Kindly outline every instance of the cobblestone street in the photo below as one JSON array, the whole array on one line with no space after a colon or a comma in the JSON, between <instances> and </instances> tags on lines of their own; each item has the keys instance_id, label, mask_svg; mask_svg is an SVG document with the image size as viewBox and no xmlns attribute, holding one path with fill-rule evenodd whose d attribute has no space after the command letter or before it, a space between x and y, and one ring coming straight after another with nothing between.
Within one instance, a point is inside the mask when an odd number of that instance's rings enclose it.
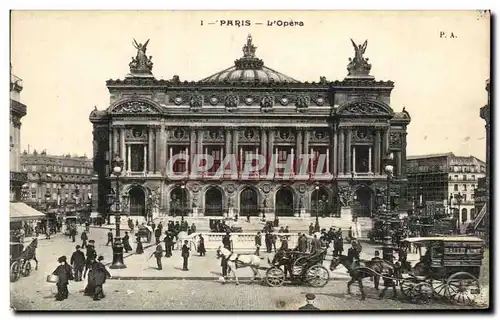
<instances>
[{"instance_id":1,"label":"cobblestone street","mask_svg":"<svg viewBox=\"0 0 500 320\"><path fill-rule=\"evenodd\" d=\"M11 306L17 310L171 310L295 310L305 303L305 294L310 292L316 294L316 306L324 310L364 310L387 309L419 309L423 308L438 309L457 309L461 307L439 303L433 303L425 306L415 305L407 302L394 300L387 298L382 302L376 298L377 292L372 288L366 288L367 300L359 301L360 295L345 297L346 281L337 281L331 282L323 288L312 288L305 286L291 286L272 288L255 284L243 283L238 286L232 283L223 284L213 281L173 281L108 281L105 285L106 298L100 301L94 301L90 298L82 295L84 283L71 283L69 299L59 302L55 301L53 294L55 289L54 285L45 284L40 287L31 285L19 287L13 286ZM357 288L353 286L353 293L357 293Z\"/></svg>"}]
</instances>

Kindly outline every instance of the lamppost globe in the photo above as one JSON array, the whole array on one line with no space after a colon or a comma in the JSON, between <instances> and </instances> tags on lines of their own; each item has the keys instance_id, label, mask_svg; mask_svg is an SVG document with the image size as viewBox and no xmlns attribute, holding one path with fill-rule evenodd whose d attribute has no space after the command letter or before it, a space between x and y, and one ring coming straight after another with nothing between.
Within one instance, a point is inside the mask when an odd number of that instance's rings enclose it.
<instances>
[{"instance_id":1,"label":"lamppost globe","mask_svg":"<svg viewBox=\"0 0 500 320\"><path fill-rule=\"evenodd\" d=\"M315 186L315 190L319 190L319 186Z\"/></svg>"},{"instance_id":2,"label":"lamppost globe","mask_svg":"<svg viewBox=\"0 0 500 320\"><path fill-rule=\"evenodd\" d=\"M113 169L113 171L115 175L119 175L121 173L122 169L120 166L116 165Z\"/></svg>"},{"instance_id":3,"label":"lamppost globe","mask_svg":"<svg viewBox=\"0 0 500 320\"><path fill-rule=\"evenodd\" d=\"M385 168L384 167L386 173L388 174L392 174L394 170L394 166L390 165L386 165Z\"/></svg>"}]
</instances>

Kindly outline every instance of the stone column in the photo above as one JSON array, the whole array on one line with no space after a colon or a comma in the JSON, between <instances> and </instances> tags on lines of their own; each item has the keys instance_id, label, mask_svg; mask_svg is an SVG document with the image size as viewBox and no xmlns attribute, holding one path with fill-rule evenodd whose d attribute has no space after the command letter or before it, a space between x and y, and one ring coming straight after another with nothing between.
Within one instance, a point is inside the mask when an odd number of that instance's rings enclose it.
<instances>
[{"instance_id":1,"label":"stone column","mask_svg":"<svg viewBox=\"0 0 500 320\"><path fill-rule=\"evenodd\" d=\"M197 131L197 154L203 154L203 140L204 128L199 128Z\"/></svg>"},{"instance_id":2,"label":"stone column","mask_svg":"<svg viewBox=\"0 0 500 320\"><path fill-rule=\"evenodd\" d=\"M147 145L145 144L143 145L144 151L144 162L143 173L146 174L147 172L147 162L148 164L147 159L148 161Z\"/></svg>"},{"instance_id":3,"label":"stone column","mask_svg":"<svg viewBox=\"0 0 500 320\"><path fill-rule=\"evenodd\" d=\"M261 169L262 174L263 173L268 172L266 171L268 159L267 158L267 133L265 128L263 127L261 127L261 137L260 150L261 154L264 158L265 164L262 171Z\"/></svg>"},{"instance_id":4,"label":"stone column","mask_svg":"<svg viewBox=\"0 0 500 320\"><path fill-rule=\"evenodd\" d=\"M269 130L268 133L267 137L268 141L268 147L267 158L268 158L267 162L270 164L273 159L274 149L274 137L275 133L274 130Z\"/></svg>"},{"instance_id":5,"label":"stone column","mask_svg":"<svg viewBox=\"0 0 500 320\"><path fill-rule=\"evenodd\" d=\"M404 177L406 177L406 167L407 161L406 157L407 139L407 134L405 131L402 135L402 149L401 160L402 164L401 169L401 175Z\"/></svg>"},{"instance_id":6,"label":"stone column","mask_svg":"<svg viewBox=\"0 0 500 320\"><path fill-rule=\"evenodd\" d=\"M356 172L356 165L355 167L356 161L356 151L355 151L356 149L354 145L352 148L352 171L355 172Z\"/></svg>"},{"instance_id":7,"label":"stone column","mask_svg":"<svg viewBox=\"0 0 500 320\"><path fill-rule=\"evenodd\" d=\"M299 172L300 168L300 164L299 161L301 161L300 155L301 156L303 152L302 149L303 139L302 130L301 128L297 128L296 137L296 143L297 159L298 160L294 161L294 172Z\"/></svg>"},{"instance_id":8,"label":"stone column","mask_svg":"<svg viewBox=\"0 0 500 320\"><path fill-rule=\"evenodd\" d=\"M399 152L396 152L396 177L401 177L402 173L402 166L401 151L397 151Z\"/></svg>"},{"instance_id":9,"label":"stone column","mask_svg":"<svg viewBox=\"0 0 500 320\"><path fill-rule=\"evenodd\" d=\"M154 155L155 153L155 158L154 173L157 173L161 171L161 161L163 161L161 155L161 147L162 149L163 145L161 142L161 127L156 125L155 130L155 150Z\"/></svg>"},{"instance_id":10,"label":"stone column","mask_svg":"<svg viewBox=\"0 0 500 320\"><path fill-rule=\"evenodd\" d=\"M238 128L234 128L232 132L232 150L233 154L235 154L238 160L238 146L239 130Z\"/></svg>"},{"instance_id":11,"label":"stone column","mask_svg":"<svg viewBox=\"0 0 500 320\"><path fill-rule=\"evenodd\" d=\"M372 149L370 146L368 150L369 151L368 154L368 172L371 173L372 173Z\"/></svg>"},{"instance_id":12,"label":"stone column","mask_svg":"<svg viewBox=\"0 0 500 320\"><path fill-rule=\"evenodd\" d=\"M337 130L334 129L332 132L333 134L333 148L331 148L333 157L333 161L332 172L333 175L337 175L338 173L338 134Z\"/></svg>"},{"instance_id":13,"label":"stone column","mask_svg":"<svg viewBox=\"0 0 500 320\"><path fill-rule=\"evenodd\" d=\"M152 126L149 126L148 135L148 149L147 156L149 161L147 163L147 167L145 171L145 172L149 172L153 171L154 165L153 160L154 162L153 151L153 130L154 130Z\"/></svg>"},{"instance_id":14,"label":"stone column","mask_svg":"<svg viewBox=\"0 0 500 320\"><path fill-rule=\"evenodd\" d=\"M113 160L115 153L115 151L116 143L112 143L114 142L114 137L116 137L116 129L111 127L110 128L109 132L108 130L109 135L108 139L109 145L109 153L108 164L111 169L112 158Z\"/></svg>"},{"instance_id":15,"label":"stone column","mask_svg":"<svg viewBox=\"0 0 500 320\"><path fill-rule=\"evenodd\" d=\"M167 168L167 163L170 158L167 158L167 152L169 148L168 145L168 136L167 131L165 127L166 126L162 124L159 130L160 130L160 142L159 146L160 154L159 165L158 170L164 175Z\"/></svg>"},{"instance_id":16,"label":"stone column","mask_svg":"<svg viewBox=\"0 0 500 320\"><path fill-rule=\"evenodd\" d=\"M352 170L351 164L351 156L352 148L351 144L352 138L352 129L348 129L347 131L346 144L346 148L345 152L346 156L346 163L345 170L346 174L350 174Z\"/></svg>"},{"instance_id":17,"label":"stone column","mask_svg":"<svg viewBox=\"0 0 500 320\"><path fill-rule=\"evenodd\" d=\"M124 162L126 157L125 142L125 128L124 126L120 126L119 128L120 146L120 157ZM129 164L128 167L130 167Z\"/></svg>"},{"instance_id":18,"label":"stone column","mask_svg":"<svg viewBox=\"0 0 500 320\"><path fill-rule=\"evenodd\" d=\"M344 175L345 173L345 168L344 164L345 162L345 156L344 152L345 146L345 130L342 128L340 128L339 131L338 151L338 174L340 175Z\"/></svg>"},{"instance_id":19,"label":"stone column","mask_svg":"<svg viewBox=\"0 0 500 320\"><path fill-rule=\"evenodd\" d=\"M376 131L374 146L374 173L376 174L380 174L380 168L381 156L380 158L381 152L381 136L380 131L378 128Z\"/></svg>"},{"instance_id":20,"label":"stone column","mask_svg":"<svg viewBox=\"0 0 500 320\"><path fill-rule=\"evenodd\" d=\"M310 152L309 143L310 131L306 128L303 133L303 146L302 151L309 154L311 157L312 155ZM312 165L312 158L307 158L309 159L304 161L308 161L308 164L307 169L305 173L308 174L310 174L310 169Z\"/></svg>"},{"instance_id":21,"label":"stone column","mask_svg":"<svg viewBox=\"0 0 500 320\"><path fill-rule=\"evenodd\" d=\"M382 146L381 153L381 158L385 157L388 154L389 150L389 137L390 131L389 133L389 128L385 128L383 132Z\"/></svg>"},{"instance_id":22,"label":"stone column","mask_svg":"<svg viewBox=\"0 0 500 320\"><path fill-rule=\"evenodd\" d=\"M230 128L225 128L225 154L226 156L231 154L231 132Z\"/></svg>"},{"instance_id":23,"label":"stone column","mask_svg":"<svg viewBox=\"0 0 500 320\"><path fill-rule=\"evenodd\" d=\"M192 169L191 166L194 156L196 152L196 130L194 127L190 127L190 145L188 159L188 163L187 168L188 166L188 172L191 172Z\"/></svg>"},{"instance_id":24,"label":"stone column","mask_svg":"<svg viewBox=\"0 0 500 320\"><path fill-rule=\"evenodd\" d=\"M127 172L131 172L131 146L129 143L127 146L128 153L127 151L127 159L126 164Z\"/></svg>"}]
</instances>

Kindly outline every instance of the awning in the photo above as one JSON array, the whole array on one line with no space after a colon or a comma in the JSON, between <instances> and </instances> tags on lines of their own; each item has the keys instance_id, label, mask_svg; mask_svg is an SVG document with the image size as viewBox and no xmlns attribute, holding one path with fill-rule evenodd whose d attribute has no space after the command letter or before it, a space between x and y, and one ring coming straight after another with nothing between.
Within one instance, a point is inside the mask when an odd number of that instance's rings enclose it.
<instances>
[{"instance_id":1,"label":"awning","mask_svg":"<svg viewBox=\"0 0 500 320\"><path fill-rule=\"evenodd\" d=\"M10 205L10 221L36 220L41 219L45 217L45 214L40 212L24 203L20 202L11 202Z\"/></svg>"}]
</instances>

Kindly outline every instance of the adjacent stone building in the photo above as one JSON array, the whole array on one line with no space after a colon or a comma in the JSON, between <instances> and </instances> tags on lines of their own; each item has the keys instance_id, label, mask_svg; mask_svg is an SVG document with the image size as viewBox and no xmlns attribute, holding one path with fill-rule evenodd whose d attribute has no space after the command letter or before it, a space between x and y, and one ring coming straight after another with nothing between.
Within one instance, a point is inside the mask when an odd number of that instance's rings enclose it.
<instances>
[{"instance_id":1,"label":"adjacent stone building","mask_svg":"<svg viewBox=\"0 0 500 320\"><path fill-rule=\"evenodd\" d=\"M36 150L31 153L24 151L21 157L21 165L22 169L27 175L27 183L25 203L44 209L75 211L84 211L90 204L92 193L93 161L85 156L76 156L66 155L62 156L50 155L43 151L39 153Z\"/></svg>"},{"instance_id":2,"label":"adjacent stone building","mask_svg":"<svg viewBox=\"0 0 500 320\"><path fill-rule=\"evenodd\" d=\"M250 35L243 47L243 56L235 61L233 65L198 81L182 81L178 75L169 80L157 80L152 73L152 60L146 54L147 44L136 44L137 55L130 64L130 73L122 80L110 80L106 82L110 95L110 106L104 110L93 110L89 117L93 126L94 168L99 175L94 184L99 196L92 210L107 213L107 196L115 185L115 177L109 178L112 161L116 154L124 161L123 173L120 178L120 190L126 213L133 215L146 215L149 198L161 216L183 211L190 215L217 216L229 214L254 215L265 212L267 217L278 216L320 215L339 216L342 208L353 207L358 215L370 217L375 208L375 189L385 187L387 183L383 160L387 154L393 153L396 173L391 184L394 208L404 209L406 197L406 129L411 120L408 111L396 112L391 108L390 95L395 83L388 81L377 81L369 73L371 66L363 55L367 45L354 45L355 57L349 60L348 75L343 81L329 81L324 77L319 77L319 82L303 82L270 68L256 54L256 48ZM207 172L192 174L182 181L172 179L166 172L193 172L192 164L183 160L169 166L168 161L180 155L194 156L203 154L213 155L214 165ZM260 154L268 161L266 166L249 177L241 176L247 156ZM278 171L270 179L267 170L273 155L280 164L293 158L293 172L289 177ZM220 176L215 174L226 156L233 154L238 164L238 176ZM300 154L312 154L312 160L307 166L307 173L298 175ZM326 159L326 166L319 168L320 159Z\"/></svg>"},{"instance_id":3,"label":"adjacent stone building","mask_svg":"<svg viewBox=\"0 0 500 320\"><path fill-rule=\"evenodd\" d=\"M22 172L20 162L21 125L21 118L27 114L27 106L21 102L20 94L23 89L23 82L20 78L11 73L10 78L10 135L9 146L10 180L10 201L20 201L22 197L22 185L26 182L27 178L26 174Z\"/></svg>"},{"instance_id":4,"label":"adjacent stone building","mask_svg":"<svg viewBox=\"0 0 500 320\"><path fill-rule=\"evenodd\" d=\"M477 186L479 179L485 176L486 168L486 164L482 161L472 156L465 157L461 156L457 156L450 152L450 153L424 155L420 156L409 156L407 160L408 196L408 201L417 203L436 202L440 202L444 203L448 210L453 213L454 217L465 223L469 222L474 219L476 212L474 206L474 191ZM450 196L453 198L450 204ZM458 194L462 197L457 198Z\"/></svg>"}]
</instances>

